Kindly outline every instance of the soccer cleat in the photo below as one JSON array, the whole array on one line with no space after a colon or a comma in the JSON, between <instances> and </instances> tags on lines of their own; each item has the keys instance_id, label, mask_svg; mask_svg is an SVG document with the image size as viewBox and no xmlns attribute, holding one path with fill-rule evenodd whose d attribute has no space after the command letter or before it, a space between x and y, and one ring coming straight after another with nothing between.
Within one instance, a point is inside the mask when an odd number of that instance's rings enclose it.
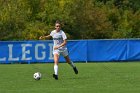
<instances>
[{"instance_id":1,"label":"soccer cleat","mask_svg":"<svg viewBox=\"0 0 140 93\"><path fill-rule=\"evenodd\" d=\"M55 80L58 80L58 75L53 74L53 78L55 78Z\"/></svg>"},{"instance_id":2,"label":"soccer cleat","mask_svg":"<svg viewBox=\"0 0 140 93\"><path fill-rule=\"evenodd\" d=\"M76 75L77 73L78 75L78 71L76 67L73 67L73 69Z\"/></svg>"}]
</instances>

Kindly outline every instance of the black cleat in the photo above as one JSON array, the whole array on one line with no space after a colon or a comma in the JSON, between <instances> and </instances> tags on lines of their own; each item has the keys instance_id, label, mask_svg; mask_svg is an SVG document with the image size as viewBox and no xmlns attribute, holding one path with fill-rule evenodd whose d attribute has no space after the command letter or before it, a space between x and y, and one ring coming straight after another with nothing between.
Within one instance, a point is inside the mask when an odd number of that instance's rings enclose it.
<instances>
[{"instance_id":1,"label":"black cleat","mask_svg":"<svg viewBox=\"0 0 140 93\"><path fill-rule=\"evenodd\" d=\"M53 78L55 78L55 80L58 80L58 75L53 74Z\"/></svg>"},{"instance_id":2,"label":"black cleat","mask_svg":"<svg viewBox=\"0 0 140 93\"><path fill-rule=\"evenodd\" d=\"M76 67L73 68L73 69L76 75L77 73L78 75L78 71Z\"/></svg>"}]
</instances>

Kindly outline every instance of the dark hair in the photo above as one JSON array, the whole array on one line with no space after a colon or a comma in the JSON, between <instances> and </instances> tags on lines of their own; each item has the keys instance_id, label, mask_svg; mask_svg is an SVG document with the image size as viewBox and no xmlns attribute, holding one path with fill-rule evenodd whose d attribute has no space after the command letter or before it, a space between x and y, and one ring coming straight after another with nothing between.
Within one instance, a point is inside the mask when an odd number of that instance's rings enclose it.
<instances>
[{"instance_id":1,"label":"dark hair","mask_svg":"<svg viewBox=\"0 0 140 93\"><path fill-rule=\"evenodd\" d=\"M58 20L54 23L56 24L60 24L61 26L61 22Z\"/></svg>"}]
</instances>

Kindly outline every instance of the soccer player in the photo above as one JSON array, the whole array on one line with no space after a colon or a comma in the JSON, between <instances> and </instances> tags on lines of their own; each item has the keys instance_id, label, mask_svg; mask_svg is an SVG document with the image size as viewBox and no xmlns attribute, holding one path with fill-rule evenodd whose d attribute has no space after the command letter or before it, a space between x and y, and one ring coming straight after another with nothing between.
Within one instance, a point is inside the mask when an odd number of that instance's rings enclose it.
<instances>
[{"instance_id":1,"label":"soccer player","mask_svg":"<svg viewBox=\"0 0 140 93\"><path fill-rule=\"evenodd\" d=\"M73 69L76 75L77 73L78 75L78 71L76 67L72 61L70 59L68 53L67 46L66 48L67 41L67 37L63 30L61 30L61 23L58 21L56 21L55 26L55 30L54 30L50 33L51 34L46 36L42 36L38 39L48 38L52 37L53 39L54 44L53 47L54 62L54 70L53 79L54 77L57 81L58 79L58 67L59 59L60 55L64 56L64 57L66 61Z\"/></svg>"}]
</instances>

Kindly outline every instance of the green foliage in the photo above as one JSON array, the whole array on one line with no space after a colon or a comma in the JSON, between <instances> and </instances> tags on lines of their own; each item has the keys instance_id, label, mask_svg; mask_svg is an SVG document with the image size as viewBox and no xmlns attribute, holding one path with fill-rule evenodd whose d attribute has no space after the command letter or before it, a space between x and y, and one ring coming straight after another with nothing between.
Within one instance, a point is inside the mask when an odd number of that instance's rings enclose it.
<instances>
[{"instance_id":1,"label":"green foliage","mask_svg":"<svg viewBox=\"0 0 140 93\"><path fill-rule=\"evenodd\" d=\"M38 39L40 35L46 35L50 33L50 31L54 29L54 24L56 20L58 20L62 21L63 29L66 33L69 39L101 39L122 38L139 38L140 36L140 1L138 0L85 0L0 0L0 40L36 40Z\"/></svg>"}]
</instances>

